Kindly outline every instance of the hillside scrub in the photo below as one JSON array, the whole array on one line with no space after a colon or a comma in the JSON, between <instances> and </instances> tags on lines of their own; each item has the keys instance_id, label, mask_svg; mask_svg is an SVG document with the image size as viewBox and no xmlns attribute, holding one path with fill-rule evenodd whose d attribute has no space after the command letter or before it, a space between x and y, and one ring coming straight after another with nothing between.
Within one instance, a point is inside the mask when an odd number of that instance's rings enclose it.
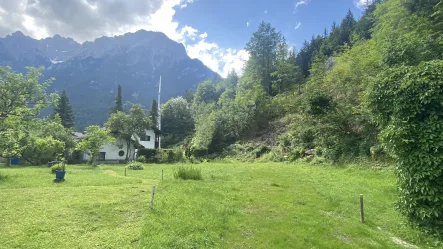
<instances>
[{"instance_id":1,"label":"hillside scrub","mask_svg":"<svg viewBox=\"0 0 443 249\"><path fill-rule=\"evenodd\" d=\"M441 175L441 118L441 101L437 96L441 95L440 65L443 53L442 22L443 4L439 0L428 1L390 0L370 2L358 21L350 10L339 24L335 23L321 35L314 35L310 41L306 41L298 52L288 47L283 36L270 23L262 22L247 44L246 49L251 56L241 77L231 74L224 80L200 84L190 104L195 123L195 131L189 145L191 155L195 157L207 157L211 155L233 156L249 160L257 160L256 151L265 146L270 149L257 157L262 161L284 161L311 160L313 156L331 163L348 162L363 159L375 161L396 161L400 192L399 208L413 222L431 233L440 234L441 226L440 217L443 211L438 197ZM254 144L254 148L248 149L248 144L277 120L286 120L286 126L273 144Z\"/></svg>"}]
</instances>

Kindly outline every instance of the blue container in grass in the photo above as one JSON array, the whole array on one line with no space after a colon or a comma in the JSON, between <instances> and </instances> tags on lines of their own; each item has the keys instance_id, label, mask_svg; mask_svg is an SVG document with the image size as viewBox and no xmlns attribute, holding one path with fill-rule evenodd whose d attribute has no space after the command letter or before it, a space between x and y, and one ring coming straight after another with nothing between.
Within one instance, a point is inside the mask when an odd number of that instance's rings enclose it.
<instances>
[{"instance_id":1,"label":"blue container in grass","mask_svg":"<svg viewBox=\"0 0 443 249\"><path fill-rule=\"evenodd\" d=\"M66 171L58 171L54 172L56 173L56 179L61 179L59 180L64 179Z\"/></svg>"},{"instance_id":2,"label":"blue container in grass","mask_svg":"<svg viewBox=\"0 0 443 249\"><path fill-rule=\"evenodd\" d=\"M13 165L19 165L20 160L18 159L20 158L15 157L13 158L12 158L10 162L12 166Z\"/></svg>"}]
</instances>

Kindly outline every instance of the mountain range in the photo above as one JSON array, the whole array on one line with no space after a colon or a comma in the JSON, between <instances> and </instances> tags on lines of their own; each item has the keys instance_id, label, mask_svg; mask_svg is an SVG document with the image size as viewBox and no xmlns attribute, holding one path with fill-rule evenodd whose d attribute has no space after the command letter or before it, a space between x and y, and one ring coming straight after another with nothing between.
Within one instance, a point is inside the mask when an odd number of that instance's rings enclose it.
<instances>
[{"instance_id":1,"label":"mountain range","mask_svg":"<svg viewBox=\"0 0 443 249\"><path fill-rule=\"evenodd\" d=\"M26 72L26 66L38 67L43 66L43 79L56 78L48 91L53 92L60 92L64 89L66 90L74 110L77 130L82 130L89 125L95 124L102 125L109 116L109 109L113 106L118 84L122 85L123 93L123 101L131 103L139 103L148 108L157 95L159 78L162 77L162 101L184 94L186 90L196 88L200 82L210 79L220 79L219 75L208 68L199 59L192 59L187 55L184 45L169 39L164 33L141 30L136 32L113 37L101 37L81 44L70 38L64 38L59 35L39 40L26 36L19 31L0 39L0 66L10 66L17 72Z\"/></svg>"}]
</instances>

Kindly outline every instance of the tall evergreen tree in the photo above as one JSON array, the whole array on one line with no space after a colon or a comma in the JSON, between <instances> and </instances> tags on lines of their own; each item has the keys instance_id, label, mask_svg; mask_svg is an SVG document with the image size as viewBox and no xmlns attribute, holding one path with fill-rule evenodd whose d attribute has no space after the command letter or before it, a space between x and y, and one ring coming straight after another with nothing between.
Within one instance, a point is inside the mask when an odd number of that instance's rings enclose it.
<instances>
[{"instance_id":1,"label":"tall evergreen tree","mask_svg":"<svg viewBox=\"0 0 443 249\"><path fill-rule=\"evenodd\" d=\"M237 74L234 69L233 69L228 75L225 81L227 83L227 87L233 88L237 87L237 86L239 79L239 78Z\"/></svg>"},{"instance_id":2,"label":"tall evergreen tree","mask_svg":"<svg viewBox=\"0 0 443 249\"><path fill-rule=\"evenodd\" d=\"M59 100L54 109L54 115L57 114L60 116L63 126L67 128L72 128L74 125L74 117L72 107L69 101L69 99L67 95L65 90L64 89Z\"/></svg>"},{"instance_id":3,"label":"tall evergreen tree","mask_svg":"<svg viewBox=\"0 0 443 249\"><path fill-rule=\"evenodd\" d=\"M153 126L157 127L158 125L158 115L159 117L158 108L158 102L154 99L153 99L150 112L149 114L150 118L152 121Z\"/></svg>"},{"instance_id":4,"label":"tall evergreen tree","mask_svg":"<svg viewBox=\"0 0 443 249\"><path fill-rule=\"evenodd\" d=\"M187 89L184 94L183 98L189 103L187 104L191 104L193 103L195 91L192 89Z\"/></svg>"},{"instance_id":5,"label":"tall evergreen tree","mask_svg":"<svg viewBox=\"0 0 443 249\"><path fill-rule=\"evenodd\" d=\"M267 91L269 95L273 94L271 77L270 74L274 71L278 54L278 44L279 44L285 41L281 33L276 31L274 27L272 27L270 23L262 22L259 26L258 30L255 32L246 46L246 50L251 54L251 56L255 62L255 66L261 74L260 76L263 85Z\"/></svg>"},{"instance_id":6,"label":"tall evergreen tree","mask_svg":"<svg viewBox=\"0 0 443 249\"><path fill-rule=\"evenodd\" d=\"M362 16L355 26L355 32L359 37L360 38L368 40L372 37L372 29L374 28L376 21L374 14L375 8L376 10L376 5L381 3L381 0L375 0L371 2L367 2L365 6L365 10Z\"/></svg>"},{"instance_id":7,"label":"tall evergreen tree","mask_svg":"<svg viewBox=\"0 0 443 249\"><path fill-rule=\"evenodd\" d=\"M350 9L349 9L347 14L343 20L340 26L339 40L338 43L340 45L349 44L351 40L351 36L353 31L354 33L356 22L354 16Z\"/></svg>"},{"instance_id":8,"label":"tall evergreen tree","mask_svg":"<svg viewBox=\"0 0 443 249\"><path fill-rule=\"evenodd\" d=\"M120 84L119 83L118 88L117 95L115 99L115 105L111 110L111 114L113 113L117 113L119 111L123 111L122 93L122 89Z\"/></svg>"}]
</instances>

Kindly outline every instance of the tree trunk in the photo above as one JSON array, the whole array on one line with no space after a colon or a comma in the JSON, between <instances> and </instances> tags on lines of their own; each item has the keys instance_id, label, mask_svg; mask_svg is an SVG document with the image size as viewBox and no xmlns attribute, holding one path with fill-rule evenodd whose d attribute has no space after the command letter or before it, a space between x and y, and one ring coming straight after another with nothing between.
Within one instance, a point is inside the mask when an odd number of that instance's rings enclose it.
<instances>
[{"instance_id":1,"label":"tree trunk","mask_svg":"<svg viewBox=\"0 0 443 249\"><path fill-rule=\"evenodd\" d=\"M97 155L97 153L91 153L91 155L89 159L89 162L87 162L91 165L94 163Z\"/></svg>"},{"instance_id":2,"label":"tree trunk","mask_svg":"<svg viewBox=\"0 0 443 249\"><path fill-rule=\"evenodd\" d=\"M127 140L127 146L126 157L126 161L129 162L129 158L130 148L131 143L130 140Z\"/></svg>"}]
</instances>

